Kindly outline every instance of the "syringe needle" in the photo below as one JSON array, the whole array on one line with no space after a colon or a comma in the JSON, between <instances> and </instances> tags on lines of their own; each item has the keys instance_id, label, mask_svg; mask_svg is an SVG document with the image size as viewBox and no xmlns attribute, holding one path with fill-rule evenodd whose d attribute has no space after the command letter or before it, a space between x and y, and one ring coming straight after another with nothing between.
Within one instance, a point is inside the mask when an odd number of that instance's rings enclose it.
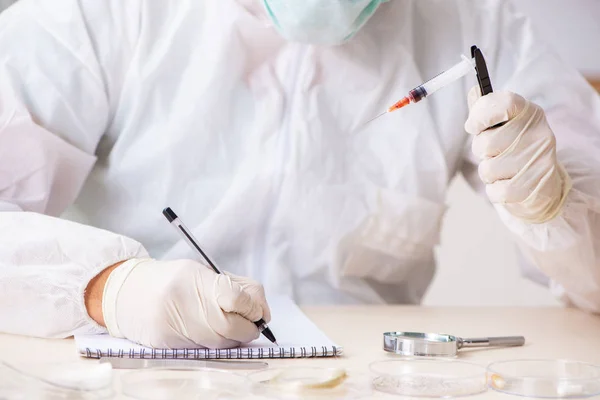
<instances>
[{"instance_id":1,"label":"syringe needle","mask_svg":"<svg viewBox=\"0 0 600 400\"><path fill-rule=\"evenodd\" d=\"M388 113L387 109L386 111L385 111L378 115L363 123L362 125L364 126L375 120L384 115Z\"/></svg>"},{"instance_id":2,"label":"syringe needle","mask_svg":"<svg viewBox=\"0 0 600 400\"><path fill-rule=\"evenodd\" d=\"M395 111L408 105L411 103L411 99L409 97L405 97L390 107L385 111L362 124L362 126L364 126L373 121L388 113Z\"/></svg>"}]
</instances>

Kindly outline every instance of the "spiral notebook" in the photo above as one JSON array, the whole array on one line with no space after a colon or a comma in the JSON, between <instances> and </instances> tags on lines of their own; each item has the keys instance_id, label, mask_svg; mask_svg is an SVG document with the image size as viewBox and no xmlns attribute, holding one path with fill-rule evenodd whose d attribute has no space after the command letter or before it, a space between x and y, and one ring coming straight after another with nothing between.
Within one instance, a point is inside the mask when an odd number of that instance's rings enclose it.
<instances>
[{"instance_id":1,"label":"spiral notebook","mask_svg":"<svg viewBox=\"0 0 600 400\"><path fill-rule=\"evenodd\" d=\"M247 359L280 358L334 357L342 355L343 349L334 343L311 321L304 314L290 299L283 297L275 297L268 302L271 308L272 320L269 324L281 347L277 347L262 336L255 341L241 347L232 349L153 349L139 345L124 339L114 338L108 335L77 335L75 339L78 350L83 357L94 358L109 357L179 359Z\"/></svg>"}]
</instances>

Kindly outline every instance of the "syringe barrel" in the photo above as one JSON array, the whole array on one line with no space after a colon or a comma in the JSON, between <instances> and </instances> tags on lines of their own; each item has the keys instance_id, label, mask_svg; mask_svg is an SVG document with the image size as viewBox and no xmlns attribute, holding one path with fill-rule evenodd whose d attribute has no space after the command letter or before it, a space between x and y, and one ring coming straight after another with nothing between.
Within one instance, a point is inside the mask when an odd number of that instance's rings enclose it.
<instances>
[{"instance_id":1,"label":"syringe barrel","mask_svg":"<svg viewBox=\"0 0 600 400\"><path fill-rule=\"evenodd\" d=\"M466 57L462 56L462 61L418 87L414 89L410 92L416 91L415 95L420 98L414 102L416 102L427 96L432 94L453 82L465 76L470 72L475 72L475 67L474 60Z\"/></svg>"}]
</instances>

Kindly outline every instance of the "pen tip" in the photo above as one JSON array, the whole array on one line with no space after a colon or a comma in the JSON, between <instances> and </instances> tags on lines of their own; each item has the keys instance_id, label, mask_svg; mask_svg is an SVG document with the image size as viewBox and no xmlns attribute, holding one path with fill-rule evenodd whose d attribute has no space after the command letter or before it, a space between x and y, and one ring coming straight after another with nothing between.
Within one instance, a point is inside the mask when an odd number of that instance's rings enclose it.
<instances>
[{"instance_id":1,"label":"pen tip","mask_svg":"<svg viewBox=\"0 0 600 400\"><path fill-rule=\"evenodd\" d=\"M274 342L274 344L278 347L280 347L277 342Z\"/></svg>"}]
</instances>

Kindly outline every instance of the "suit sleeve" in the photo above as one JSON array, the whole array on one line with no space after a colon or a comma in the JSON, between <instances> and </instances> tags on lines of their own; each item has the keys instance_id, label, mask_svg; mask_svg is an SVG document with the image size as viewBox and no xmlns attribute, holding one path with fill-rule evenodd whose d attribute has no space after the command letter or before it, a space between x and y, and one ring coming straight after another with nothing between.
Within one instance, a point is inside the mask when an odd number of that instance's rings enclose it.
<instances>
[{"instance_id":1,"label":"suit sleeve","mask_svg":"<svg viewBox=\"0 0 600 400\"><path fill-rule=\"evenodd\" d=\"M69 0L46 1L22 0L0 15L0 332L51 338L66 337L76 333L88 333L104 331L88 317L84 303L84 291L90 279L107 267L124 259L146 255L144 248L134 240L109 232L58 218L77 197L96 161L96 148L110 121L111 107L111 89L106 76L107 68L101 65L97 56L98 46L90 34L87 20L79 1Z\"/></svg>"}]
</instances>

